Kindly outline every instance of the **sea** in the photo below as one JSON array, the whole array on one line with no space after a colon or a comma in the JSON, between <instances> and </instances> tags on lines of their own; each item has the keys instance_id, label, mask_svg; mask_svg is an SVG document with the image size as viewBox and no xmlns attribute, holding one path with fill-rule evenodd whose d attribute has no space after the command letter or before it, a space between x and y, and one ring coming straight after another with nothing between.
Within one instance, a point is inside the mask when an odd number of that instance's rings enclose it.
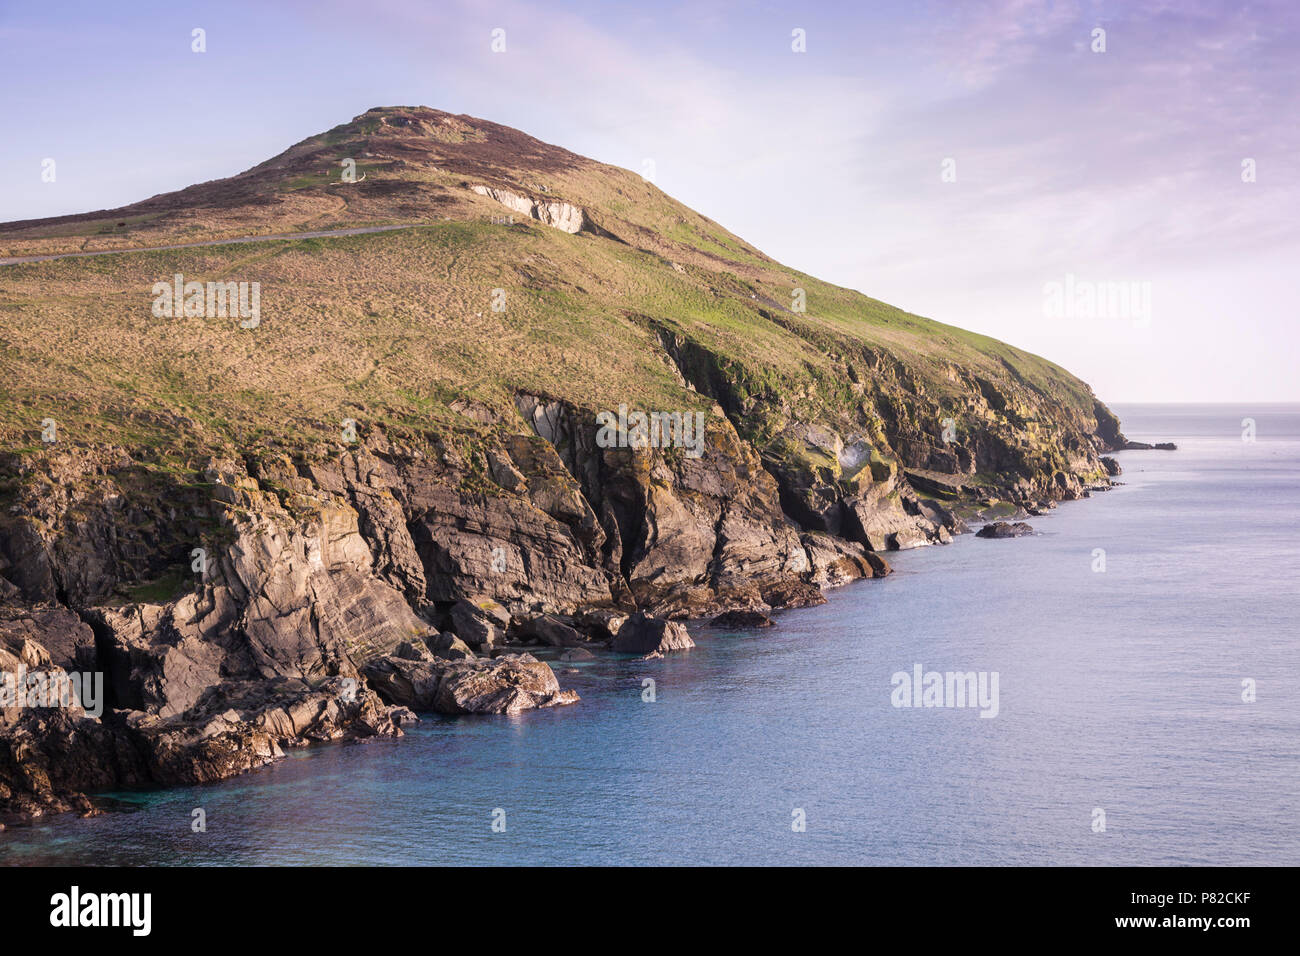
<instances>
[{"instance_id":1,"label":"sea","mask_svg":"<svg viewBox=\"0 0 1300 956\"><path fill-rule=\"evenodd\" d=\"M1300 632L1295 619L1300 547L1300 405L1114 405L1130 439L1177 442L1177 451L1121 451L1119 486L1029 520L1035 534L1005 541L962 535L951 544L891 554L894 575L830 591L825 606L779 613L774 627L753 632L692 628L698 647L654 661L609 658L555 667L580 704L511 716L427 718L400 739L314 746L246 776L209 786L113 795L118 809L93 818L65 816L0 832L0 864L233 865L321 864L1074 865L1300 864Z\"/></svg>"}]
</instances>

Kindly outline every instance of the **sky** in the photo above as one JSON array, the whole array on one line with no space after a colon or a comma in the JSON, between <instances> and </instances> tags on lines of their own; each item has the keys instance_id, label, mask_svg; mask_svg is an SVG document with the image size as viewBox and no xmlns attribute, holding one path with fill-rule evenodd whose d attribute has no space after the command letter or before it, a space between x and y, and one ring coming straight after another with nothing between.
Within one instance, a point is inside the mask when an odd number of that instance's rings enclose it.
<instances>
[{"instance_id":1,"label":"sky","mask_svg":"<svg viewBox=\"0 0 1300 956\"><path fill-rule=\"evenodd\" d=\"M0 222L114 207L247 169L300 140L381 105L424 105L503 123L595 159L643 172L652 160L656 185L785 264L925 316L996 337L1059 363L1088 382L1104 401L1300 401L1300 3L1280 2L997 0L955 2L625 3L370 0L26 3L0 0ZM56 182L42 182L43 160L56 160ZM193 30L204 30L205 52L193 51ZM496 30L504 30L504 50L492 50Z\"/></svg>"}]
</instances>

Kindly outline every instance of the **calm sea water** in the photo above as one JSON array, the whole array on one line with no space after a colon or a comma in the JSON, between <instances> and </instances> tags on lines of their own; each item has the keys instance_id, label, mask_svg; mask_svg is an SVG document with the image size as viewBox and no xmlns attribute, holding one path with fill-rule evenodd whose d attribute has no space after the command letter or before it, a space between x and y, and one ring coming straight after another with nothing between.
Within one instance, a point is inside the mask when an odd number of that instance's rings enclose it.
<instances>
[{"instance_id":1,"label":"calm sea water","mask_svg":"<svg viewBox=\"0 0 1300 956\"><path fill-rule=\"evenodd\" d=\"M1300 864L1300 651L1294 608L1300 565L1300 406L1118 406L1131 439L1179 442L1179 452L1121 452L1124 486L1032 521L1039 535L1005 542L962 536L954 544L896 555L894 576L833 591L826 607L783 613L776 628L747 635L697 631L698 649L657 662L598 660L560 678L584 698L577 706L510 717L429 719L401 740L317 747L251 775L214 786L129 796L135 809L87 820L68 818L0 833L0 860L6 863L144 864L641 863L732 864ZM988 720L973 709L902 709L891 706L891 675L920 663L927 670L998 671L1000 712ZM191 812L206 811L207 833L191 832ZM1242 418L1256 421L1256 442L1242 441ZM1242 701L1244 679L1256 681L1256 702ZM656 701L643 701L644 679L655 681ZM1105 832L1093 830L1095 807L1105 811ZM504 811L505 832L491 828L497 809ZM791 827L797 809L807 821L803 833ZM1097 548L1105 551L1105 572L1095 571Z\"/></svg>"}]
</instances>

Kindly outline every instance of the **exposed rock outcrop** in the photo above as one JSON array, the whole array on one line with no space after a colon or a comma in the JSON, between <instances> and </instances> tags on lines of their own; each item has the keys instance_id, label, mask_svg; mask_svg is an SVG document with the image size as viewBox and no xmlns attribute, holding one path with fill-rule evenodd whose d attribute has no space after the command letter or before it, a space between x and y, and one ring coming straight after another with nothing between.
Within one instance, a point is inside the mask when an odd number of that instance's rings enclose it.
<instances>
[{"instance_id":1,"label":"exposed rock outcrop","mask_svg":"<svg viewBox=\"0 0 1300 956\"><path fill-rule=\"evenodd\" d=\"M732 610L714 618L708 623L712 627L726 629L745 629L771 627L773 623L771 619L766 613L755 610Z\"/></svg>"},{"instance_id":2,"label":"exposed rock outcrop","mask_svg":"<svg viewBox=\"0 0 1300 956\"><path fill-rule=\"evenodd\" d=\"M420 711L431 711L447 714L513 714L523 710L576 703L579 697L571 691L562 691L551 667L528 654L510 654L493 659L461 660L409 660L397 657L378 658L365 666L366 677L385 701Z\"/></svg>"},{"instance_id":3,"label":"exposed rock outcrop","mask_svg":"<svg viewBox=\"0 0 1300 956\"><path fill-rule=\"evenodd\" d=\"M1162 450L1174 451L1178 448L1175 443L1157 443L1153 444L1137 441L1126 441L1122 447L1125 450Z\"/></svg>"},{"instance_id":4,"label":"exposed rock outcrop","mask_svg":"<svg viewBox=\"0 0 1300 956\"><path fill-rule=\"evenodd\" d=\"M587 217L583 209L567 202L557 201L538 200L502 189L481 185L471 186L473 192L488 197L514 211L570 234L578 233L588 226Z\"/></svg>"},{"instance_id":5,"label":"exposed rock outcrop","mask_svg":"<svg viewBox=\"0 0 1300 956\"><path fill-rule=\"evenodd\" d=\"M502 644L505 639L505 632L510 622L510 615L502 606L488 598L480 597L474 600L461 599L452 606L449 613L450 624L456 635L471 647L480 652L490 651L492 647Z\"/></svg>"},{"instance_id":6,"label":"exposed rock outcrop","mask_svg":"<svg viewBox=\"0 0 1300 956\"><path fill-rule=\"evenodd\" d=\"M52 664L66 671L87 665L93 661L95 652L95 634L74 612L62 607L38 607L32 608L0 606L0 648L19 647L30 641L47 652Z\"/></svg>"},{"instance_id":7,"label":"exposed rock outcrop","mask_svg":"<svg viewBox=\"0 0 1300 956\"><path fill-rule=\"evenodd\" d=\"M629 617L613 640L612 649L617 652L642 655L690 649L696 645L683 625L677 622L640 614Z\"/></svg>"},{"instance_id":8,"label":"exposed rock outcrop","mask_svg":"<svg viewBox=\"0 0 1300 956\"><path fill-rule=\"evenodd\" d=\"M445 714L512 714L523 710L576 703L579 697L572 691L562 690L550 666L528 654L501 656L490 661L454 662L443 671L432 709Z\"/></svg>"},{"instance_id":9,"label":"exposed rock outcrop","mask_svg":"<svg viewBox=\"0 0 1300 956\"><path fill-rule=\"evenodd\" d=\"M87 794L102 791L208 783L243 773L282 757L285 749L318 741L401 735L392 713L372 692L342 678L331 678L313 687L302 681L262 681L214 688L195 708L169 719L141 711L115 711L99 720L88 716L79 708L28 708L0 733L0 806L6 814L32 817L71 810L94 813L95 805Z\"/></svg>"},{"instance_id":10,"label":"exposed rock outcrop","mask_svg":"<svg viewBox=\"0 0 1300 956\"><path fill-rule=\"evenodd\" d=\"M545 615L525 622L519 629L520 636L526 639L535 640L543 644L559 647L576 647L586 643L586 638L575 628L551 615Z\"/></svg>"},{"instance_id":11,"label":"exposed rock outcrop","mask_svg":"<svg viewBox=\"0 0 1300 956\"><path fill-rule=\"evenodd\" d=\"M423 600L429 589L403 511L387 484L397 473L364 450L333 465L259 461L252 469L231 460L208 463L211 525L186 593L171 602L88 607L79 614L61 606L0 608L0 669L57 672L74 668L103 673L108 709L99 719L74 706L8 708L0 719L0 812L27 815L93 807L87 792L208 782L256 768L307 742L399 734L405 707L449 713L503 713L573 702L577 696L561 690L549 665L523 654L480 660L457 634L436 631L413 607L412 594ZM451 603L446 613L457 633L488 651L502 642L512 617L501 604L480 595ZM58 559L59 512L54 511L50 545L31 539L55 557L37 591L70 578ZM534 632L582 642L577 630L544 617ZM114 480L112 470L94 476L97 482Z\"/></svg>"},{"instance_id":12,"label":"exposed rock outcrop","mask_svg":"<svg viewBox=\"0 0 1300 956\"><path fill-rule=\"evenodd\" d=\"M976 537L983 538L1012 538L1034 534L1034 529L1025 522L1016 522L1012 523L999 521L987 524L979 529L976 533Z\"/></svg>"}]
</instances>

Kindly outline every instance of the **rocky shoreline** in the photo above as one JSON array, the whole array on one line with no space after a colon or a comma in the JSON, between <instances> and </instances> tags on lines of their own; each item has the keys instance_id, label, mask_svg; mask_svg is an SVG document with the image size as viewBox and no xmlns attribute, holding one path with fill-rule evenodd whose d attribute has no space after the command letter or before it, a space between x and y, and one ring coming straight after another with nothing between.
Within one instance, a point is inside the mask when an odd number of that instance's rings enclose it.
<instances>
[{"instance_id":1,"label":"rocky shoreline","mask_svg":"<svg viewBox=\"0 0 1300 956\"><path fill-rule=\"evenodd\" d=\"M0 711L0 812L11 821L67 811L98 813L94 792L212 782L253 770L309 743L399 735L418 713L499 714L578 702L530 648L560 648L574 657L605 653L657 656L694 646L683 620L733 627L766 627L772 611L823 603L822 589L891 572L882 552L948 541L967 530L966 518L1020 517L1107 486L1118 466L1098 454L1118 443L1094 436L1084 458L1085 475L1062 471L1002 482L995 498L966 473L934 470L934 447L906 472L893 462L854 482L799 470L793 462L765 463L716 407L706 453L696 460L655 449L597 449L577 409L525 396L519 406L533 433L507 435L480 453L492 491L473 481L476 463L440 440L423 449L396 445L376 430L353 447L295 456L271 452L208 461L194 474L151 488L139 456L118 448L74 448L3 462L17 489L0 526L0 673L104 675L103 701L16 707L11 694ZM178 565L189 573L154 585L156 597L123 601L123 584Z\"/></svg>"}]
</instances>

